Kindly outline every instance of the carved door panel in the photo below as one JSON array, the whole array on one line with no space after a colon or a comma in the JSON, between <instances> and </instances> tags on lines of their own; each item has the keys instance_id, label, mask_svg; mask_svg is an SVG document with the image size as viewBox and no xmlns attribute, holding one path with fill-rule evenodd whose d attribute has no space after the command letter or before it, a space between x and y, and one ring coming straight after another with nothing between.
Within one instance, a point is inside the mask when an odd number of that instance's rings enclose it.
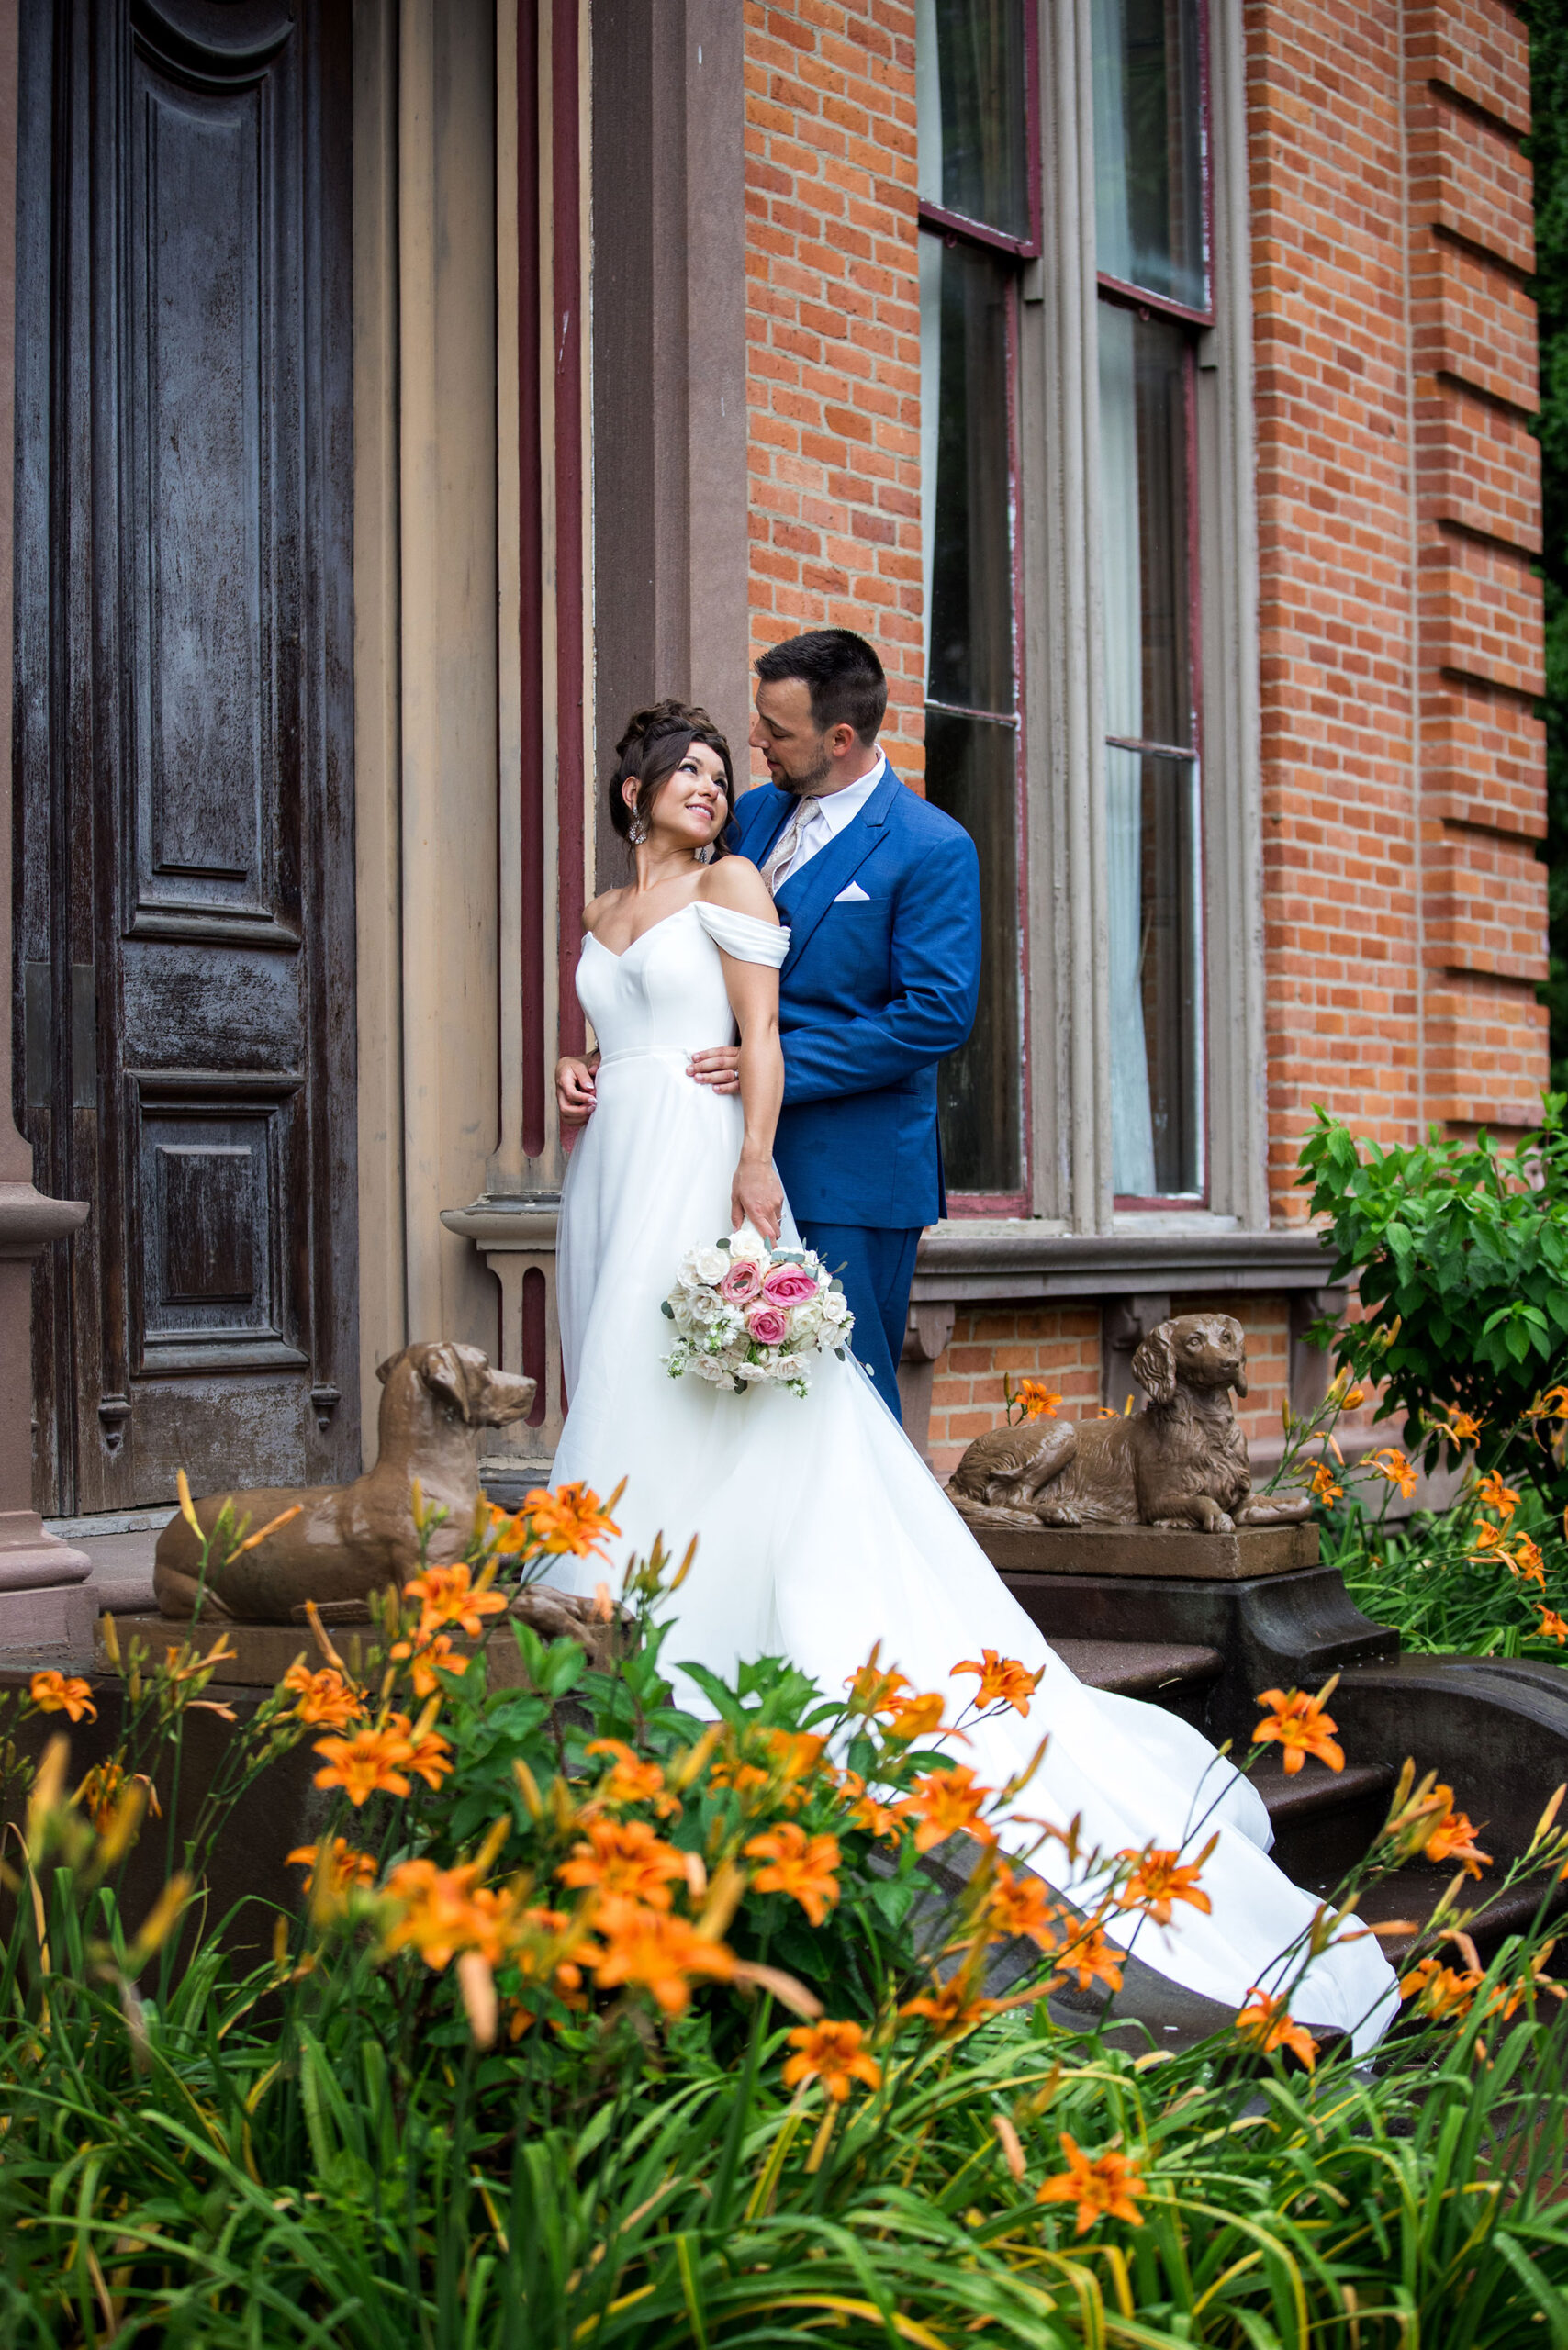
<instances>
[{"instance_id":1,"label":"carved door panel","mask_svg":"<svg viewBox=\"0 0 1568 2350\"><path fill-rule=\"evenodd\" d=\"M35 1304L39 1499L46 1509L94 1511L170 1500L182 1464L196 1489L334 1478L358 1466L355 1389L352 596L351 0L36 0L24 9L19 173L17 671L18 1113L37 1148L40 1186L94 1204L84 1233L41 1272Z\"/></svg>"}]
</instances>

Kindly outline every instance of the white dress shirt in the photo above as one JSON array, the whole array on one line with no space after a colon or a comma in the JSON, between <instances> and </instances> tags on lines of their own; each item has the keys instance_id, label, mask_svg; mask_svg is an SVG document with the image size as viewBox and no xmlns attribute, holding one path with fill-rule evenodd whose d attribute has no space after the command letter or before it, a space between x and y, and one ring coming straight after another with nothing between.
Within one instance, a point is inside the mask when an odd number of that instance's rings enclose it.
<instances>
[{"instance_id":1,"label":"white dress shirt","mask_svg":"<svg viewBox=\"0 0 1568 2350\"><path fill-rule=\"evenodd\" d=\"M842 833L864 807L886 773L886 755L879 748L872 767L865 776L832 793L801 799L765 866L765 876L775 897L782 885Z\"/></svg>"}]
</instances>

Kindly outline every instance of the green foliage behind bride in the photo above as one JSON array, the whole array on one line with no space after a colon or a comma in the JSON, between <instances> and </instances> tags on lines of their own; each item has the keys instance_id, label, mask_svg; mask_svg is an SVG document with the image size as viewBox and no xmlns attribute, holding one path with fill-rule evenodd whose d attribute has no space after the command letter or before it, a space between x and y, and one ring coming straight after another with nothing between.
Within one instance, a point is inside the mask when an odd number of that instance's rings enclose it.
<instances>
[{"instance_id":1,"label":"green foliage behind bride","mask_svg":"<svg viewBox=\"0 0 1568 2350\"><path fill-rule=\"evenodd\" d=\"M118 1693L44 1671L9 1700L7 1939L0 1972L0 2344L21 2350L140 2344L239 2350L405 2342L443 2349L834 2342L1195 2344L1568 2342L1562 2067L1544 1927L1508 1942L1484 1971L1464 1941L1463 1874L1431 1941L1406 1963L1407 2019L1369 2067L1314 2043L1281 1999L1254 1998L1233 2030L1172 2056L1130 2020L1067 2030L1045 1994L1119 1980L1112 1914L1145 1931L1200 1897L1203 1851L1075 1856L1076 1906L1000 1852L996 1823L1027 1807L1027 1787L980 1788L939 1704L870 1659L847 1691L825 1695L775 1663L702 1682L714 1719L678 1713L660 1665L667 1560L634 1568L598 1651L504 1621L525 1685L489 1688L480 1635L507 1605L497 1583L596 1539L606 1515L578 1488L479 1523L463 1565L423 1568L380 1626L380 1653L357 1679L325 1634L260 1708L232 1708L225 1762L193 1809L173 1804L193 1707L214 1707L214 1642L200 1631L160 1662L127 1655ZM206 1873L241 1804L304 1748L330 1811L263 1932L207 1914ZM1423 1852L1471 1850L1447 1793L1406 1777L1362 1880ZM156 1834L170 1839L168 1884L145 1917L122 1911L128 1857ZM65 1729L113 1700L121 1728L112 1756L73 1785ZM972 1660L975 1712L1030 1706L1033 1677L993 1654ZM1551 1890L1568 1842L1549 1815L1523 1867ZM1294 1718L1326 1742L1322 1708L1292 1692ZM1069 1857L1072 1823L1049 1823L1036 1841ZM1314 1934L1357 1930L1326 1908Z\"/></svg>"}]
</instances>

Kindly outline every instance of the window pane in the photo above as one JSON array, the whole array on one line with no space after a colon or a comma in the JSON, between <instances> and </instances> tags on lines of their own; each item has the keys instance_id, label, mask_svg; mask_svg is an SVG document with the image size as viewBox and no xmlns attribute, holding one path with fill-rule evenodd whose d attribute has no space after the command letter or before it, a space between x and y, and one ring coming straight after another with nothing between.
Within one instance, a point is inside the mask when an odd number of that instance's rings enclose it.
<instances>
[{"instance_id":1,"label":"window pane","mask_svg":"<svg viewBox=\"0 0 1568 2350\"><path fill-rule=\"evenodd\" d=\"M1023 0L915 0L920 197L1022 240L1030 236L1025 118L1026 64Z\"/></svg>"},{"instance_id":2,"label":"window pane","mask_svg":"<svg viewBox=\"0 0 1568 2350\"><path fill-rule=\"evenodd\" d=\"M1196 1195L1204 1187L1201 900L1198 884L1198 772L1195 757L1154 756L1133 745L1195 746L1188 525L1188 357L1186 330L1102 300L1099 310L1105 732L1122 742L1106 745L1108 954L1114 1184L1119 1195Z\"/></svg>"},{"instance_id":3,"label":"window pane","mask_svg":"<svg viewBox=\"0 0 1568 2350\"><path fill-rule=\"evenodd\" d=\"M1204 138L1202 107L1198 0L1092 0L1095 156L1098 268L1109 274L1197 309L1207 305L1203 188Z\"/></svg>"},{"instance_id":4,"label":"window pane","mask_svg":"<svg viewBox=\"0 0 1568 2350\"><path fill-rule=\"evenodd\" d=\"M940 1065L940 1118L946 1185L955 1192L1015 1192L1022 1187L1021 1103L1021 968L1016 845L1016 733L1010 726L930 711L926 726L926 794L970 834L979 852L982 917L980 995L975 1027L968 1046Z\"/></svg>"},{"instance_id":5,"label":"window pane","mask_svg":"<svg viewBox=\"0 0 1568 2350\"><path fill-rule=\"evenodd\" d=\"M1008 714L1014 710L1013 587L1008 382L1008 293L1012 265L999 254L926 234L921 243L923 485L928 695L938 702Z\"/></svg>"}]
</instances>

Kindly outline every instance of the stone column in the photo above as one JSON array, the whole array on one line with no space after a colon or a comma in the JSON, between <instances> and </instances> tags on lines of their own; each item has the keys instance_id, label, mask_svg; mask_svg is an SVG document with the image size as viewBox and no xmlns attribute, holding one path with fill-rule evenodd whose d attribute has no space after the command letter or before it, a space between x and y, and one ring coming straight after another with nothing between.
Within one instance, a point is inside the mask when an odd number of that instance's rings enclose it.
<instances>
[{"instance_id":1,"label":"stone column","mask_svg":"<svg viewBox=\"0 0 1568 2350\"><path fill-rule=\"evenodd\" d=\"M11 1022L0 1020L0 1648L86 1650L90 1645L93 1602L84 1588L91 1563L83 1553L45 1534L32 1502L31 1266L43 1248L76 1230L86 1217L89 1203L47 1200L32 1184L32 1150L16 1127L13 1113ZM0 466L0 713L12 707L14 375L18 0L0 0L0 450L6 456ZM8 761L0 766L0 966L12 972L12 773Z\"/></svg>"}]
</instances>

